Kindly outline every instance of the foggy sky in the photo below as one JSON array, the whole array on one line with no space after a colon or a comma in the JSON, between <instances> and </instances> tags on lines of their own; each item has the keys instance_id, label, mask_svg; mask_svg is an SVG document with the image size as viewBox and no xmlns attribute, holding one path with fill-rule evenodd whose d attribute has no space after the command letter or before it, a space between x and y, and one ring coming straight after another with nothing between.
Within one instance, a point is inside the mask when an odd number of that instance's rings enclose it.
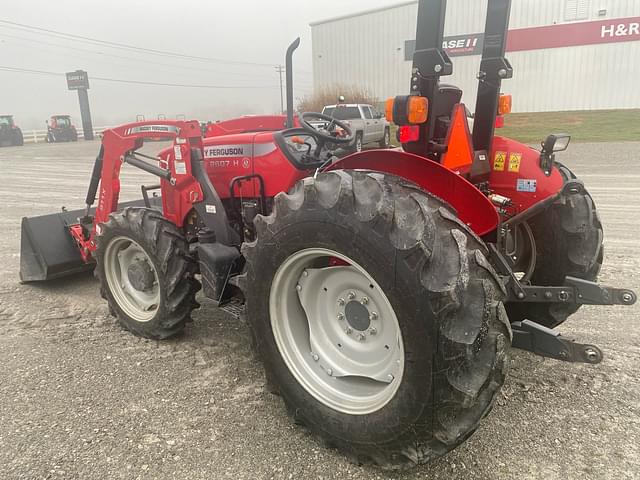
<instances>
[{"instance_id":1,"label":"foggy sky","mask_svg":"<svg viewBox=\"0 0 640 480\"><path fill-rule=\"evenodd\" d=\"M250 0L196 0L192 2L132 0L22 0L3 3L0 19L98 39L191 55L257 63L283 64L286 47L297 36L301 36L302 43L294 59L295 95L300 97L312 91L312 70L310 22L395 3L397 0L324 0L320 1ZM168 118L180 114L200 120L218 120L241 114L278 112L280 104L277 73L273 67L242 66L165 57L86 44L0 25L0 66L59 72L83 69L88 71L91 84L89 95L94 126L108 126L135 120L136 115L142 114L151 119L162 113ZM80 124L77 93L66 89L66 78L0 71L0 114L14 114L17 123L25 129L45 128L45 121L51 113L72 114L76 125ZM156 82L234 86L268 86L277 88L217 90L120 84L91 80L92 76Z\"/></svg>"}]
</instances>

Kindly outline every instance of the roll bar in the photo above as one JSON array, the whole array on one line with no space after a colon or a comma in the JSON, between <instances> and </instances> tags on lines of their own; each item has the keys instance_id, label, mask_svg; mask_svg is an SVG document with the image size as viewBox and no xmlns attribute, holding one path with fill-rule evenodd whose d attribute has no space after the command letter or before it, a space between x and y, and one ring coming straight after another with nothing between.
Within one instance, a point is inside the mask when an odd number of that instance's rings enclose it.
<instances>
[{"instance_id":1,"label":"roll bar","mask_svg":"<svg viewBox=\"0 0 640 480\"><path fill-rule=\"evenodd\" d=\"M489 150L491 145L494 132L501 81L512 77L514 71L505 56L506 43L511 5L511 0L488 0L484 41L480 71L478 75L479 84L473 133L473 150ZM416 39L416 49L414 54L410 90L410 94L423 96L429 99L429 114L427 122L421 126L421 152L413 152L423 154L430 153L435 146L431 144L433 137L436 119L431 115L439 87L439 77L452 74L453 69L451 61L443 47L443 39L447 0L419 0Z\"/></svg>"}]
</instances>

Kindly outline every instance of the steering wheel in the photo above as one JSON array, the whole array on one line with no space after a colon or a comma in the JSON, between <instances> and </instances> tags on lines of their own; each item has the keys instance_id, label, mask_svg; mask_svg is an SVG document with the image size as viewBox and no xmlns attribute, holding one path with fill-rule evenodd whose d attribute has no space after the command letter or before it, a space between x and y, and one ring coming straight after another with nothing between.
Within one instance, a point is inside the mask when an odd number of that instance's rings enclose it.
<instances>
[{"instance_id":1,"label":"steering wheel","mask_svg":"<svg viewBox=\"0 0 640 480\"><path fill-rule=\"evenodd\" d=\"M352 142L354 138L353 130L345 123L327 115L321 113L311 112L304 112L299 116L301 127L308 133L318 139L319 146L325 145L323 143L329 142L337 144L348 144ZM320 120L328 122L327 126L320 130L309 123L312 120ZM336 126L341 128L346 132L346 136L337 137L335 129Z\"/></svg>"}]
</instances>

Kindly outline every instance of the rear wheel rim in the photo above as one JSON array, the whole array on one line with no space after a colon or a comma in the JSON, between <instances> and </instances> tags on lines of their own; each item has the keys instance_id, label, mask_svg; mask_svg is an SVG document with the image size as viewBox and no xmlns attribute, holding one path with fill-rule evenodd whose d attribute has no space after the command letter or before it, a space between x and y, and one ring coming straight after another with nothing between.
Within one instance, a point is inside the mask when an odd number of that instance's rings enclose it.
<instances>
[{"instance_id":1,"label":"rear wheel rim","mask_svg":"<svg viewBox=\"0 0 640 480\"><path fill-rule=\"evenodd\" d=\"M367 271L347 256L329 249L311 248L296 252L284 261L274 276L270 292L269 304L272 332L282 359L299 384L310 394L326 406L340 412L353 415L369 414L381 409L394 397L400 385L404 369L404 348L398 320L392 307L384 292ZM327 263L328 259L338 259L338 265Z\"/></svg>"},{"instance_id":2,"label":"rear wheel rim","mask_svg":"<svg viewBox=\"0 0 640 480\"><path fill-rule=\"evenodd\" d=\"M150 322L155 316L160 306L160 289L157 271L149 256L137 242L127 237L119 236L110 241L105 250L104 259L104 268L106 280L110 291L115 301L125 314L135 321L143 323ZM134 287L128 275L128 270L133 262L145 262L153 273L153 285L145 290L140 290Z\"/></svg>"}]
</instances>

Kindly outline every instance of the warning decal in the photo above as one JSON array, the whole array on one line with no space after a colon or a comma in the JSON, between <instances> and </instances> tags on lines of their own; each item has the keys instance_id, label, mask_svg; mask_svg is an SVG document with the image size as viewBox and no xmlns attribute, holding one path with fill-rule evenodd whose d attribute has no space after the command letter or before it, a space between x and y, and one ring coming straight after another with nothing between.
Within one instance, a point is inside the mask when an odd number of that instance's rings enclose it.
<instances>
[{"instance_id":1,"label":"warning decal","mask_svg":"<svg viewBox=\"0 0 640 480\"><path fill-rule=\"evenodd\" d=\"M184 162L177 161L174 163L175 167L175 173L178 175L184 175L187 173L186 168L186 163Z\"/></svg>"},{"instance_id":2,"label":"warning decal","mask_svg":"<svg viewBox=\"0 0 640 480\"><path fill-rule=\"evenodd\" d=\"M493 168L494 171L504 171L507 153L502 151L496 151L494 159Z\"/></svg>"},{"instance_id":3,"label":"warning decal","mask_svg":"<svg viewBox=\"0 0 640 480\"><path fill-rule=\"evenodd\" d=\"M522 155L522 153L511 153L509 158L508 171L511 172L519 172L520 170L520 166Z\"/></svg>"}]
</instances>

